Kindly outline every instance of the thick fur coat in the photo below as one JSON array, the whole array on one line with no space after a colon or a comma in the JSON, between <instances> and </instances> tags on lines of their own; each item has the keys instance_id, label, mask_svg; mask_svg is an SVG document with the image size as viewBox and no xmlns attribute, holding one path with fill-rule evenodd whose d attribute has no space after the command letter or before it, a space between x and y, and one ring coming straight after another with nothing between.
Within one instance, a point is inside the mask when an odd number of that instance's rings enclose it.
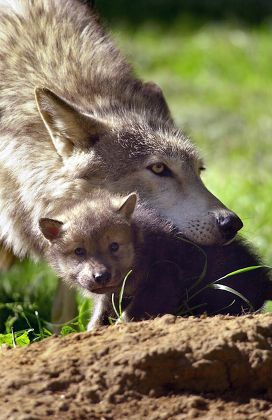
<instances>
[{"instance_id":1,"label":"thick fur coat","mask_svg":"<svg viewBox=\"0 0 272 420\"><path fill-rule=\"evenodd\" d=\"M76 0L0 0L0 232L0 240L19 257L27 255L36 258L42 255L46 242L38 229L38 221L41 216L58 214L81 199L95 188L101 187L113 192L127 193L137 190L141 198L163 216L171 220L192 240L203 243L220 243L229 240L242 226L241 221L207 190L200 179L200 172L203 164L195 149L186 137L175 127L160 89L149 83L144 83L135 77L130 66L101 27L97 18L87 6ZM231 230L221 229L221 220L228 220L231 215Z\"/></svg>"}]
</instances>

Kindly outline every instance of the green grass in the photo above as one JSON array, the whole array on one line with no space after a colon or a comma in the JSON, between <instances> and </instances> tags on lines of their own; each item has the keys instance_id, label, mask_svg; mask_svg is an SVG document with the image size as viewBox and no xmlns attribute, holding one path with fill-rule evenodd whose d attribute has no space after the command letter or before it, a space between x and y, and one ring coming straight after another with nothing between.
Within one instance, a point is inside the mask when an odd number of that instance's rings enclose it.
<instances>
[{"instance_id":1,"label":"green grass","mask_svg":"<svg viewBox=\"0 0 272 420\"><path fill-rule=\"evenodd\" d=\"M28 340L35 341L48 337L52 334L52 324L50 323L51 313L51 309L57 284L55 275L51 269L44 263L36 264L27 260L21 263L16 263L9 272L1 274L0 283L0 345L4 343L10 344L14 342L18 345L28 344ZM79 331L85 331L90 317L91 309L92 305L90 300L84 299L79 294L78 299L78 316L67 325L61 328L60 335L65 335L70 332Z\"/></svg>"},{"instance_id":2,"label":"green grass","mask_svg":"<svg viewBox=\"0 0 272 420\"><path fill-rule=\"evenodd\" d=\"M119 296L115 296L114 292L112 295L112 305L115 315L115 317L109 317L109 321L111 325L112 324L123 322L123 299L126 283L130 280L129 278L132 272L132 270L130 270L126 275L122 283Z\"/></svg>"},{"instance_id":3,"label":"green grass","mask_svg":"<svg viewBox=\"0 0 272 420\"><path fill-rule=\"evenodd\" d=\"M113 27L113 33L121 48L133 63L138 76L159 83L162 87L176 121L194 141L200 149L206 161L207 170L204 179L208 187L227 205L238 213L244 222L243 235L256 245L265 262L271 265L272 259L272 193L272 166L271 147L272 125L272 85L271 70L272 54L271 43L272 31L268 26L250 28L229 24L208 24L192 27L181 20L170 27L147 24L136 29L129 29L124 26ZM45 336L48 325L44 321L50 321L50 310L56 284L54 275L45 264L34 264L27 261L15 266L10 273L1 275L0 284L0 333L9 335L8 340L12 339L12 335L30 327L35 330L29 333L30 339L43 338L35 312L37 311ZM80 299L81 315L75 324L71 326L72 330L82 330L86 324L87 303ZM64 328L63 333L71 331Z\"/></svg>"}]
</instances>

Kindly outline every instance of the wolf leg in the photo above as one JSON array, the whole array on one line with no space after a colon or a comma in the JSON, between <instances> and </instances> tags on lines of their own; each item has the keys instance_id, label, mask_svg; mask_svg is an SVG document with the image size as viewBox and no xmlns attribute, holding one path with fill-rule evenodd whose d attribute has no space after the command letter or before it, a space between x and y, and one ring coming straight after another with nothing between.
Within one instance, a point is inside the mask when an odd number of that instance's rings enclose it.
<instances>
[{"instance_id":1,"label":"wolf leg","mask_svg":"<svg viewBox=\"0 0 272 420\"><path fill-rule=\"evenodd\" d=\"M93 312L90 320L87 327L87 331L93 330L92 329L103 325L107 325L109 324L108 320L108 316L109 314L107 313L110 306L110 298L106 295L96 295L92 294L93 302Z\"/></svg>"},{"instance_id":2,"label":"wolf leg","mask_svg":"<svg viewBox=\"0 0 272 420\"><path fill-rule=\"evenodd\" d=\"M52 316L51 314L52 323L57 324L53 329L57 334L61 328L60 324L64 324L70 321L75 317L77 312L76 297L76 293L75 289L69 288L64 282L59 279L58 281L58 285L52 308Z\"/></svg>"},{"instance_id":3,"label":"wolf leg","mask_svg":"<svg viewBox=\"0 0 272 420\"><path fill-rule=\"evenodd\" d=\"M12 252L12 251L7 250L0 242L0 272L4 272L6 271L16 262L17 258Z\"/></svg>"}]
</instances>

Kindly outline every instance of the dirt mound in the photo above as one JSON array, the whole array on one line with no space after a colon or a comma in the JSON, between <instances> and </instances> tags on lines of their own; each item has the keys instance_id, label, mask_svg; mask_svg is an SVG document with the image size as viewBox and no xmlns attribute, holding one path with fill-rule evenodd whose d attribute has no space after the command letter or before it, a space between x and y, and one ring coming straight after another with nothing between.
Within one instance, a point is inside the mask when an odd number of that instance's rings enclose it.
<instances>
[{"instance_id":1,"label":"dirt mound","mask_svg":"<svg viewBox=\"0 0 272 420\"><path fill-rule=\"evenodd\" d=\"M0 381L1 419L40 419L44 418L89 419L167 419L188 419L197 417L211 419L265 419L272 418L272 320L272 314L238 317L219 316L211 318L178 318L168 315L156 320L102 328L91 333L76 334L61 338L54 337L32 345L27 348L2 351L0 358Z\"/></svg>"}]
</instances>

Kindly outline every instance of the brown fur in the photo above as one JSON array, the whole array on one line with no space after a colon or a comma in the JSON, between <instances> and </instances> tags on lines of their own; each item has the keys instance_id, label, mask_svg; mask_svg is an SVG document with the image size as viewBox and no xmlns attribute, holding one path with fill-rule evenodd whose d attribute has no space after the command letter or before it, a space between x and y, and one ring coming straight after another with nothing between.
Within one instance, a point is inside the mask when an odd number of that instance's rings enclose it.
<instances>
[{"instance_id":1,"label":"brown fur","mask_svg":"<svg viewBox=\"0 0 272 420\"><path fill-rule=\"evenodd\" d=\"M110 195L100 191L92 195L91 200L85 200L71 208L63 214L58 219L42 218L39 223L42 233L49 242L45 252L48 260L55 269L59 276L72 286L78 285L82 288L95 293L103 293L114 289L118 286L126 274L129 268L133 266L135 257L133 232L130 222L130 218L136 204L136 195L132 194L126 198L116 197L113 201ZM111 279L105 283L99 284L94 281L94 274L104 273L106 269L111 275ZM117 251L111 252L110 245L117 243L119 247ZM85 250L85 255L79 256L74 254L77 249Z\"/></svg>"}]
</instances>

